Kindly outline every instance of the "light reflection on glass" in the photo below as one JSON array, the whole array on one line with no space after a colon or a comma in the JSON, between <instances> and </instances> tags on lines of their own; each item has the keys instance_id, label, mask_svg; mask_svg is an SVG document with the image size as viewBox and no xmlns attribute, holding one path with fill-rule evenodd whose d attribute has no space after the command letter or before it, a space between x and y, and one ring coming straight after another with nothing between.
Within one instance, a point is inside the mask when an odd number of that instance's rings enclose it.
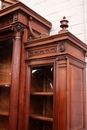
<instances>
[{"instance_id":1,"label":"light reflection on glass","mask_svg":"<svg viewBox=\"0 0 87 130\"><path fill-rule=\"evenodd\" d=\"M53 66L42 66L40 67L36 67L32 68L31 74L32 73L31 81L31 85L34 90L35 85L36 87L38 92L39 91L45 91L43 92L48 91L50 91L48 92L53 91Z\"/></svg>"}]
</instances>

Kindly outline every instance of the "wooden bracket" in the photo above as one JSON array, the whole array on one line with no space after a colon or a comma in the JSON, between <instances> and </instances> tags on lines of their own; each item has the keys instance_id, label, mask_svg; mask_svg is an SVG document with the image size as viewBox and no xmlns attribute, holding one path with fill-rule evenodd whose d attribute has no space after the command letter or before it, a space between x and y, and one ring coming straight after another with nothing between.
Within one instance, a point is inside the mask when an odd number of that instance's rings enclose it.
<instances>
[{"instance_id":1,"label":"wooden bracket","mask_svg":"<svg viewBox=\"0 0 87 130\"><path fill-rule=\"evenodd\" d=\"M44 32L45 33L42 33L38 36L34 33L31 26L31 22L33 19L30 15L29 20L29 29L31 34L35 39L48 37L49 36L48 33Z\"/></svg>"}]
</instances>

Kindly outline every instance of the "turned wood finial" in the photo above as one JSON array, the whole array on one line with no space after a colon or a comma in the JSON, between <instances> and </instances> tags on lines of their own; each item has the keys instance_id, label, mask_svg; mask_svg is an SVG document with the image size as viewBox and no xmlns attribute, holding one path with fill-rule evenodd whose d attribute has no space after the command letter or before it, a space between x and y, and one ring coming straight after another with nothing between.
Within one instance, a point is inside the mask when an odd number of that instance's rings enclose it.
<instances>
[{"instance_id":1,"label":"turned wood finial","mask_svg":"<svg viewBox=\"0 0 87 130\"><path fill-rule=\"evenodd\" d=\"M61 30L66 30L67 27L68 29L68 19L67 21L65 15L61 21L60 20L61 25L59 26L63 29Z\"/></svg>"}]
</instances>

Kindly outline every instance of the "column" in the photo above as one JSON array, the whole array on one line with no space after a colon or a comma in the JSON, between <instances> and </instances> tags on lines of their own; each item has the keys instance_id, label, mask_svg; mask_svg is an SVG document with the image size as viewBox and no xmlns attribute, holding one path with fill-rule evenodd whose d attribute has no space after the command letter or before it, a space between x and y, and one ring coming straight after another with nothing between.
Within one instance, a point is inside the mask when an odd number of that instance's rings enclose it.
<instances>
[{"instance_id":1,"label":"column","mask_svg":"<svg viewBox=\"0 0 87 130\"><path fill-rule=\"evenodd\" d=\"M14 35L13 48L12 64L12 75L11 84L10 99L10 104L9 119L9 130L17 130L17 126L18 120L17 122L18 116L18 95L19 91L20 79L20 67L21 51L21 46L22 42L21 40L24 29L24 26L22 24L18 23L12 25L12 30L14 31Z\"/></svg>"}]
</instances>

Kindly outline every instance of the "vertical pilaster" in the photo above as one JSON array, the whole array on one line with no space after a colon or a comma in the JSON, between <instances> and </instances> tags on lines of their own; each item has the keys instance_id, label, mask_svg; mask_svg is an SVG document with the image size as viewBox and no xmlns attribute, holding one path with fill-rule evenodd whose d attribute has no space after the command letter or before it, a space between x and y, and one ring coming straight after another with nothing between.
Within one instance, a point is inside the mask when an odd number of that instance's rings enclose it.
<instances>
[{"instance_id":1,"label":"vertical pilaster","mask_svg":"<svg viewBox=\"0 0 87 130\"><path fill-rule=\"evenodd\" d=\"M58 114L57 118L58 122L59 123L55 122L57 123L56 125L58 130L67 130L67 83L68 85L67 80L68 82L67 75L67 59L68 59L67 55L65 56L61 55L61 57L59 57L55 60L57 60L56 63L56 71L57 69L56 73L57 71L56 76L56 91L57 91L56 93L57 97L56 95L57 100L56 98L57 103L56 105L58 108L57 112Z\"/></svg>"}]
</instances>

